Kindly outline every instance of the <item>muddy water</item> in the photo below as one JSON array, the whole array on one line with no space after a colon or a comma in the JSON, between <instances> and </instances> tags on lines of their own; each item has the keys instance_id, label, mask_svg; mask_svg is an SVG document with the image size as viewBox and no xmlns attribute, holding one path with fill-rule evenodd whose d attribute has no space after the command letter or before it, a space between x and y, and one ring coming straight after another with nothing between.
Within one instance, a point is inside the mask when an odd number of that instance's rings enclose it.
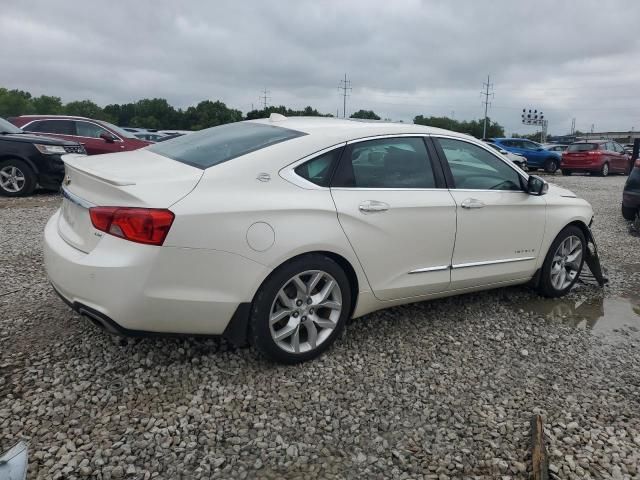
<instances>
[{"instance_id":1,"label":"muddy water","mask_svg":"<svg viewBox=\"0 0 640 480\"><path fill-rule=\"evenodd\" d=\"M640 294L622 297L594 298L578 301L566 299L556 299L534 298L523 303L518 303L518 308L554 319L566 322L579 328L587 328L597 332L608 332L618 329L627 328L633 331L640 331Z\"/></svg>"}]
</instances>

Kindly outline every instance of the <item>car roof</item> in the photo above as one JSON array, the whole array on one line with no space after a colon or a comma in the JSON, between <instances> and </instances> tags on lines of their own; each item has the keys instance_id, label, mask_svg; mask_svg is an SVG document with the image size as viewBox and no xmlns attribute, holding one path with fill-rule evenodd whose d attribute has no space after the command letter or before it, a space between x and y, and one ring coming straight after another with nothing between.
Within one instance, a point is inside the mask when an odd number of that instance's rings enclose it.
<instances>
[{"instance_id":1,"label":"car roof","mask_svg":"<svg viewBox=\"0 0 640 480\"><path fill-rule=\"evenodd\" d=\"M595 140L582 140L574 142L572 143L575 144L581 144L590 143L588 144L594 143L599 144L608 142L613 140L593 139Z\"/></svg>"},{"instance_id":2,"label":"car roof","mask_svg":"<svg viewBox=\"0 0 640 480\"><path fill-rule=\"evenodd\" d=\"M413 124L381 121L348 119L342 119L331 117L285 117L281 115L273 116L267 119L249 120L249 122L271 125L298 131L311 135L327 136L337 140L344 141L372 136L412 134L438 134L478 140L468 135L439 128Z\"/></svg>"}]
</instances>

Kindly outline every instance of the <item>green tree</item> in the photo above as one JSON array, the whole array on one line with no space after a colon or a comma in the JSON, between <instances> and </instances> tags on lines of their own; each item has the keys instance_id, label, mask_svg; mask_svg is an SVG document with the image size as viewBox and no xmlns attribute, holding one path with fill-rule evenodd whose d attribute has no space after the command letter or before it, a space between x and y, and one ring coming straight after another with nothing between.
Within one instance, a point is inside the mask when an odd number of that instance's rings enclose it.
<instances>
[{"instance_id":1,"label":"green tree","mask_svg":"<svg viewBox=\"0 0 640 480\"><path fill-rule=\"evenodd\" d=\"M351 115L350 118L361 119L380 120L381 118L371 110L365 110L361 109Z\"/></svg>"},{"instance_id":2,"label":"green tree","mask_svg":"<svg viewBox=\"0 0 640 480\"><path fill-rule=\"evenodd\" d=\"M253 110L247 113L246 118L247 120L254 119L265 118L269 117L272 113L276 113L291 117L294 116L312 116L331 117L334 115L328 114L323 114L310 106L308 106L301 110L293 110L282 105L280 106L270 106L265 109L257 110Z\"/></svg>"},{"instance_id":3,"label":"green tree","mask_svg":"<svg viewBox=\"0 0 640 480\"><path fill-rule=\"evenodd\" d=\"M10 90L0 87L0 117L6 117L17 116L27 114L31 114L35 113L32 102L31 93L19 90Z\"/></svg>"},{"instance_id":4,"label":"green tree","mask_svg":"<svg viewBox=\"0 0 640 480\"><path fill-rule=\"evenodd\" d=\"M83 100L81 101L75 101L67 103L64 108L64 112L66 115L81 116L90 118L114 121L116 120L105 114L102 108L90 100Z\"/></svg>"},{"instance_id":5,"label":"green tree","mask_svg":"<svg viewBox=\"0 0 640 480\"><path fill-rule=\"evenodd\" d=\"M210 100L200 101L195 107L190 107L184 112L185 120L185 128L193 130L199 130L224 124L236 122L242 120L242 113L238 110L229 108L222 102L218 101L214 102Z\"/></svg>"},{"instance_id":6,"label":"green tree","mask_svg":"<svg viewBox=\"0 0 640 480\"><path fill-rule=\"evenodd\" d=\"M426 117L419 115L414 118L414 124L425 125L454 131L471 135L477 138L482 138L484 123L484 119L465 121L459 121L446 117ZM488 138L504 136L504 128L499 124L488 119L486 137Z\"/></svg>"},{"instance_id":7,"label":"green tree","mask_svg":"<svg viewBox=\"0 0 640 480\"><path fill-rule=\"evenodd\" d=\"M45 115L54 115L63 113L64 109L62 102L60 97L44 95L40 95L42 96L32 98L31 102L35 113Z\"/></svg>"}]
</instances>

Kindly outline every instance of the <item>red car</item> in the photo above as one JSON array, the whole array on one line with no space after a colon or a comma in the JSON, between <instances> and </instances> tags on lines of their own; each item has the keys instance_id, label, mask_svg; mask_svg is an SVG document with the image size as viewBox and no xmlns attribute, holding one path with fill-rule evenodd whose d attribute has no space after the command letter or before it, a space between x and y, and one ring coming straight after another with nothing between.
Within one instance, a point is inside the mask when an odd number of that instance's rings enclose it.
<instances>
[{"instance_id":1,"label":"red car","mask_svg":"<svg viewBox=\"0 0 640 480\"><path fill-rule=\"evenodd\" d=\"M632 163L631 158L625 151L623 147L617 143L609 140L589 140L585 141L576 142L568 146L562 154L560 166L563 175L570 175L574 172L588 172L602 176L606 176L610 173L618 173L627 175L630 172Z\"/></svg>"},{"instance_id":2,"label":"red car","mask_svg":"<svg viewBox=\"0 0 640 480\"><path fill-rule=\"evenodd\" d=\"M9 119L13 124L28 132L45 134L50 137L56 137L81 143L84 147L88 155L110 153L134 150L150 145L152 143L136 138L133 134L107 122L82 117L50 115L25 115Z\"/></svg>"}]
</instances>

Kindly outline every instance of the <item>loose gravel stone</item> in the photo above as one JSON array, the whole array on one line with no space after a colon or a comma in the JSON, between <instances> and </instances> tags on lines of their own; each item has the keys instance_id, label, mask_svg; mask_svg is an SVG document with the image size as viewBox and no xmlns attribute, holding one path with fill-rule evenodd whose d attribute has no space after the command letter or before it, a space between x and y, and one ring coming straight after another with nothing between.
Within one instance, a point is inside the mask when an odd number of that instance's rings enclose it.
<instances>
[{"instance_id":1,"label":"loose gravel stone","mask_svg":"<svg viewBox=\"0 0 640 480\"><path fill-rule=\"evenodd\" d=\"M579 284L565 299L545 301L525 286L478 293L392 308L350 322L335 346L318 360L294 367L269 364L249 349L235 349L223 341L193 338L122 339L110 336L68 309L50 290L42 265L41 231L61 201L58 195L40 193L28 199L0 199L0 450L22 439L30 443L29 478L153 479L158 478L373 479L530 478L529 423L532 414L543 414L553 475L569 479L637 478L640 456L640 324L598 331L600 319L586 321L579 306L593 306L597 314L606 318L608 306L631 308L628 303L610 303L636 297L640 286L639 244L618 212L624 177L556 176L552 179L591 201L595 210L594 232L610 283L603 291L588 283Z\"/></svg>"}]
</instances>

